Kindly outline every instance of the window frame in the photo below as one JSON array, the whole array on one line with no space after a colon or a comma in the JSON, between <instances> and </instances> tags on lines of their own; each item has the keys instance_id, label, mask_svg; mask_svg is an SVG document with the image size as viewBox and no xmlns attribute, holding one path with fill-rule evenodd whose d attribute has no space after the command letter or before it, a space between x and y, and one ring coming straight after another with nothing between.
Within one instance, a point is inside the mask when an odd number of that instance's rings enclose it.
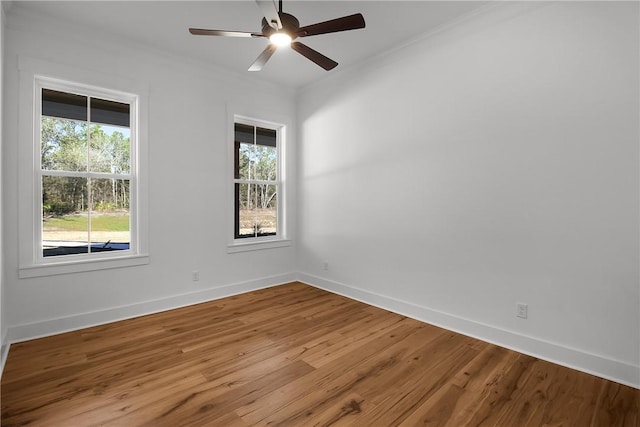
<instances>
[{"instance_id":1,"label":"window frame","mask_svg":"<svg viewBox=\"0 0 640 427\"><path fill-rule=\"evenodd\" d=\"M130 256L137 253L138 244L137 237L137 169L138 137L138 96L133 94L119 92L36 76L35 83L35 101L34 136L35 151L34 160L34 169L36 190L35 194L38 199L34 204L34 218L40 216L40 227L36 227L35 241L40 243L36 247L35 262L42 265L57 264L61 262L97 260ZM42 89L48 89L66 93L80 95L90 98L103 99L128 104L130 108L130 120L129 124L130 138L129 153L130 159L129 174L111 174L89 171L46 171L42 169L42 157L39 153L41 146L42 118L46 117L42 113ZM128 179L130 188L129 227L130 236L129 249L107 252L93 252L78 254L69 254L53 256L44 256L42 243L43 233L42 221L43 203L42 197L43 191L42 181L44 176L75 177L90 179L109 179L115 175ZM87 117L89 125L98 122L93 122Z\"/></svg>"},{"instance_id":2,"label":"window frame","mask_svg":"<svg viewBox=\"0 0 640 427\"><path fill-rule=\"evenodd\" d=\"M141 109L142 98L146 99L146 90L138 85L122 85L122 78L77 69L30 58L19 58L20 85L19 130L20 151L19 170L19 258L18 277L25 278L81 272L148 264L149 260L147 244L148 236L146 177L147 151L144 141L146 134L146 112ZM130 196L130 240L129 249L123 250L53 256L44 257L42 242L42 176L66 176L65 172L47 171L43 174L41 163L42 88L126 103L130 105L130 170L128 175ZM94 79L87 79L86 75L92 75Z\"/></svg>"},{"instance_id":3,"label":"window frame","mask_svg":"<svg viewBox=\"0 0 640 427\"><path fill-rule=\"evenodd\" d=\"M285 206L287 188L286 181L285 153L287 128L285 124L259 119L245 115L230 114L229 149L228 163L229 169L229 204L230 220L228 226L229 234L229 242L227 248L227 253L232 253L289 246L291 241L287 238L287 226ZM276 207L276 233L271 235L248 237L236 237L236 205L235 184L240 183L246 183L253 180L235 179L236 159L235 123L274 130L276 131L276 152L277 160L276 181L268 181L269 185L276 185L277 202ZM263 183L260 179L255 182Z\"/></svg>"}]
</instances>

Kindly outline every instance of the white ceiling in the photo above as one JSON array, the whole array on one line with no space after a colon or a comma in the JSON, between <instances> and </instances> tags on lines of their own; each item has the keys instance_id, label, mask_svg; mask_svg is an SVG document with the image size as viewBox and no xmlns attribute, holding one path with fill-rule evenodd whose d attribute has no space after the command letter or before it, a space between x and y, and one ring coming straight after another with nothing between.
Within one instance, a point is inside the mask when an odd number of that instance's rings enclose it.
<instances>
[{"instance_id":1,"label":"white ceiling","mask_svg":"<svg viewBox=\"0 0 640 427\"><path fill-rule=\"evenodd\" d=\"M188 33L188 27L261 32L261 18L260 7L253 1L237 0L233 1L15 1L11 8L23 8L104 32L113 32L122 38L207 62L238 73L248 73L247 69L269 42L262 38L237 38L194 36ZM336 1L319 0L284 1L283 10L297 17L303 26L360 12L365 16L366 29L308 37L300 40L311 47L341 64L333 72L340 70L406 43L444 24L470 13L487 3L479 1ZM251 73L255 77L292 88L299 88L323 77L327 72L297 53L287 48L276 52L262 71Z\"/></svg>"}]
</instances>

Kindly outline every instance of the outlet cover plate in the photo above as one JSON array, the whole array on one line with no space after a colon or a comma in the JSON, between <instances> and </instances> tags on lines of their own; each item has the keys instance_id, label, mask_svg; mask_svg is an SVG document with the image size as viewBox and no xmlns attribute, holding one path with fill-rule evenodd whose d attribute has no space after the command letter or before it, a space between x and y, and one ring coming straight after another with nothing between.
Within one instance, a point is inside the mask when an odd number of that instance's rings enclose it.
<instances>
[{"instance_id":1,"label":"outlet cover plate","mask_svg":"<svg viewBox=\"0 0 640 427\"><path fill-rule=\"evenodd\" d=\"M516 305L516 316L520 318L527 319L528 317L528 304L518 303Z\"/></svg>"}]
</instances>

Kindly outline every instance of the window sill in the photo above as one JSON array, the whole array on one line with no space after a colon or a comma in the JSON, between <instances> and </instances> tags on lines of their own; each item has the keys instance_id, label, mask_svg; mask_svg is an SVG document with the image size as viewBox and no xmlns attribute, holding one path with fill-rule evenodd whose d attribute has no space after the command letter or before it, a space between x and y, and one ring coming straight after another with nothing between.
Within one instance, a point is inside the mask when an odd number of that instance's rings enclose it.
<instances>
[{"instance_id":1,"label":"window sill","mask_svg":"<svg viewBox=\"0 0 640 427\"><path fill-rule=\"evenodd\" d=\"M149 255L134 255L124 257L64 262L53 264L45 264L19 267L19 279L29 278L84 272L134 266L149 264Z\"/></svg>"},{"instance_id":2,"label":"window sill","mask_svg":"<svg viewBox=\"0 0 640 427\"><path fill-rule=\"evenodd\" d=\"M284 239L279 239L277 240L272 240L256 241L254 240L249 242L235 243L228 245L227 249L227 253L235 253L251 251L284 247L291 246L291 241Z\"/></svg>"}]
</instances>

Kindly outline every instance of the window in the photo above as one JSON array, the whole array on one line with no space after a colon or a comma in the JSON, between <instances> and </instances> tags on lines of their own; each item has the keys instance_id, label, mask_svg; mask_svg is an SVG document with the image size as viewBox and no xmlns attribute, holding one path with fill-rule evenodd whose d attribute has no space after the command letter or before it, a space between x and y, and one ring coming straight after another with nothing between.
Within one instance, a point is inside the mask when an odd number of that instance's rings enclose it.
<instances>
[{"instance_id":1,"label":"window","mask_svg":"<svg viewBox=\"0 0 640 427\"><path fill-rule=\"evenodd\" d=\"M240 245L268 241L280 240L284 238L282 203L283 188L281 150L283 126L250 119L234 117L233 166L233 242Z\"/></svg>"},{"instance_id":2,"label":"window","mask_svg":"<svg viewBox=\"0 0 640 427\"><path fill-rule=\"evenodd\" d=\"M19 173L19 277L24 278L148 264L147 244L148 226L146 221L147 211L146 180L147 150L140 142L140 135L145 134L146 110L140 108L140 98L146 99L146 88L133 81L98 73L90 75L82 70L29 58L20 58L19 148L20 152ZM97 82L95 86L41 75L48 73ZM118 90L104 89L113 84Z\"/></svg>"},{"instance_id":3,"label":"window","mask_svg":"<svg viewBox=\"0 0 640 427\"><path fill-rule=\"evenodd\" d=\"M39 87L40 108L39 133L40 139L39 178L41 198L41 244L43 257L60 257L85 254L90 255L114 251L127 251L131 249L131 224L132 182L135 188L135 176L131 168L132 135L131 130L131 113L135 108L134 100L120 98L116 100L91 96L86 88L72 92L49 89L45 83Z\"/></svg>"}]
</instances>

